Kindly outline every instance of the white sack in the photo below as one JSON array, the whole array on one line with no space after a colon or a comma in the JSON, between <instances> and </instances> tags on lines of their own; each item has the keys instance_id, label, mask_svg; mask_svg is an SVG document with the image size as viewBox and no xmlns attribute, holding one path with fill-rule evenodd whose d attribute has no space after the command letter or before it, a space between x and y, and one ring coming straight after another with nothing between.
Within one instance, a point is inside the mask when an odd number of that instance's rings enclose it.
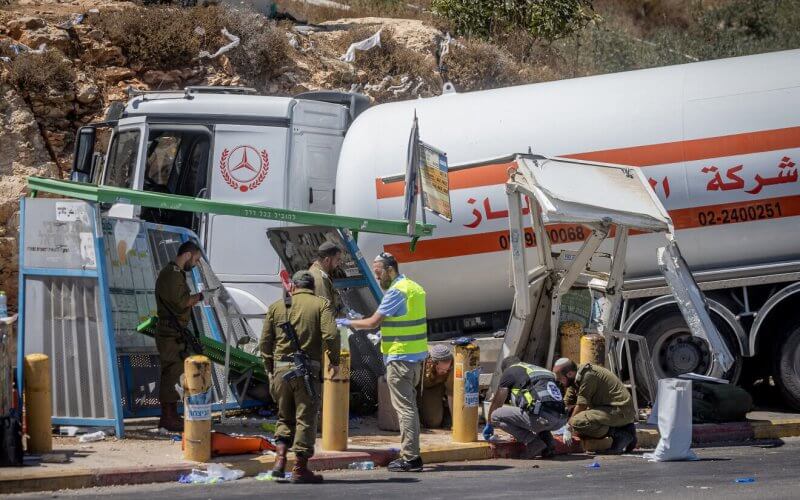
<instances>
[{"instance_id":1,"label":"white sack","mask_svg":"<svg viewBox=\"0 0 800 500\"><path fill-rule=\"evenodd\" d=\"M695 453L691 450L692 430L692 381L670 378L660 380L659 384L656 404L658 408L658 429L661 437L654 453L645 454L644 457L652 461L670 461L697 460Z\"/></svg>"}]
</instances>

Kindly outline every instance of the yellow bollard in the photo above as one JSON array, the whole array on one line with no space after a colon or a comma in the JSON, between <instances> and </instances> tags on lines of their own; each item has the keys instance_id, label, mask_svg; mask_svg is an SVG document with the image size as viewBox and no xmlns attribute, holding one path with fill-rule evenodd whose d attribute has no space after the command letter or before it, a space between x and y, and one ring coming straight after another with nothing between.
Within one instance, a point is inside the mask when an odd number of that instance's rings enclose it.
<instances>
[{"instance_id":1,"label":"yellow bollard","mask_svg":"<svg viewBox=\"0 0 800 500\"><path fill-rule=\"evenodd\" d=\"M599 334L589 334L581 338L580 345L580 364L592 363L593 365L604 366L605 356L605 341L603 336Z\"/></svg>"},{"instance_id":2,"label":"yellow bollard","mask_svg":"<svg viewBox=\"0 0 800 500\"><path fill-rule=\"evenodd\" d=\"M454 376L453 399L452 432L452 439L456 442L477 442L478 408L478 399L480 367L479 363L480 355L478 346L470 344L465 346L456 346L454 356Z\"/></svg>"},{"instance_id":3,"label":"yellow bollard","mask_svg":"<svg viewBox=\"0 0 800 500\"><path fill-rule=\"evenodd\" d=\"M24 365L24 391L27 421L27 433L29 437L27 444L27 452L31 454L42 454L52 452L52 405L50 358L44 354L30 354L25 356Z\"/></svg>"},{"instance_id":4,"label":"yellow bollard","mask_svg":"<svg viewBox=\"0 0 800 500\"><path fill-rule=\"evenodd\" d=\"M580 322L574 321L566 321L561 323L559 328L560 336L560 354L562 358L568 358L577 363L579 359L580 351L580 339L583 333L583 326Z\"/></svg>"},{"instance_id":5,"label":"yellow bollard","mask_svg":"<svg viewBox=\"0 0 800 500\"><path fill-rule=\"evenodd\" d=\"M335 378L330 378L328 371L328 356L324 355L323 380L324 378L322 422L322 449L330 451L347 451L348 441L349 409L350 375L350 352L342 350L340 354L339 375Z\"/></svg>"},{"instance_id":6,"label":"yellow bollard","mask_svg":"<svg viewBox=\"0 0 800 500\"><path fill-rule=\"evenodd\" d=\"M206 356L195 355L187 358L184 362L184 439L185 443L184 452L184 459L199 462L209 462L211 457L211 384L212 380L211 361Z\"/></svg>"}]
</instances>

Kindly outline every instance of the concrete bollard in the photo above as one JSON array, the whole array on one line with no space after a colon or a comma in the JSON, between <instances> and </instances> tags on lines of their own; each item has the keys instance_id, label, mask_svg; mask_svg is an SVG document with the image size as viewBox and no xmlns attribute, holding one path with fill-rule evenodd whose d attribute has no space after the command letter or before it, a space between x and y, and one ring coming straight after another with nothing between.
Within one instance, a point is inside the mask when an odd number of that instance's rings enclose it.
<instances>
[{"instance_id":1,"label":"concrete bollard","mask_svg":"<svg viewBox=\"0 0 800 500\"><path fill-rule=\"evenodd\" d=\"M51 374L49 357L44 354L30 354L25 356L24 365L24 390L27 424L27 433L29 437L27 444L27 453L32 454L42 454L52 452L52 407Z\"/></svg>"},{"instance_id":2,"label":"concrete bollard","mask_svg":"<svg viewBox=\"0 0 800 500\"><path fill-rule=\"evenodd\" d=\"M477 442L478 409L479 399L480 352L478 346L473 344L468 344L467 346L455 346L454 361L453 412L452 419L452 441L457 442Z\"/></svg>"},{"instance_id":3,"label":"concrete bollard","mask_svg":"<svg viewBox=\"0 0 800 500\"><path fill-rule=\"evenodd\" d=\"M339 373L336 378L330 378L328 371L329 360L327 355L324 355L323 380L324 380L322 422L322 449L330 451L347 451L348 443L349 409L350 375L350 351L341 351L340 356Z\"/></svg>"},{"instance_id":4,"label":"concrete bollard","mask_svg":"<svg viewBox=\"0 0 800 500\"><path fill-rule=\"evenodd\" d=\"M604 366L605 362L605 340L603 336L599 334L588 334L581 338L580 343L580 364L592 363L593 365Z\"/></svg>"},{"instance_id":5,"label":"concrete bollard","mask_svg":"<svg viewBox=\"0 0 800 500\"><path fill-rule=\"evenodd\" d=\"M211 361L206 356L195 355L187 358L184 362L184 438L185 442L184 453L184 459L199 462L209 462L211 457L211 397L212 375Z\"/></svg>"}]
</instances>

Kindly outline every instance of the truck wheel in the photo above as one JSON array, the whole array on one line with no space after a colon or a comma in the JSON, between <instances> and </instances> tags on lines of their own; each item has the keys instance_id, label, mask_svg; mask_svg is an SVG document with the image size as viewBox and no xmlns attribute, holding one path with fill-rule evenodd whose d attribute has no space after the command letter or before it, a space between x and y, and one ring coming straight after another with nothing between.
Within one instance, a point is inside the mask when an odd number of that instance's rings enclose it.
<instances>
[{"instance_id":1,"label":"truck wheel","mask_svg":"<svg viewBox=\"0 0 800 500\"><path fill-rule=\"evenodd\" d=\"M794 331L790 333L780 348L775 355L776 369L775 380L781 391L784 401L795 410L800 410L800 325Z\"/></svg>"},{"instance_id":2,"label":"truck wheel","mask_svg":"<svg viewBox=\"0 0 800 500\"><path fill-rule=\"evenodd\" d=\"M668 378L691 372L703 375L707 375L711 367L711 354L709 346L705 340L692 336L690 331L682 315L676 310L662 314L650 321L645 322L635 329L636 333L646 338L657 379ZM733 333L727 325L719 318L712 314L712 319L724 338L735 359L734 365L722 376L733 383L737 381L742 369L742 357ZM643 372L643 367L637 366L637 377Z\"/></svg>"}]
</instances>

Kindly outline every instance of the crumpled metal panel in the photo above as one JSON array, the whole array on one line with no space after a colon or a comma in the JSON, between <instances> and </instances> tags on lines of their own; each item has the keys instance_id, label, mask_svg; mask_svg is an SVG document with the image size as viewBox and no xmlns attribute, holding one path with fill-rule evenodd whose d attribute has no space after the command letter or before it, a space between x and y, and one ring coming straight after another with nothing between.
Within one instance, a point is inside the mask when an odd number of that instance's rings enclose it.
<instances>
[{"instance_id":1,"label":"crumpled metal panel","mask_svg":"<svg viewBox=\"0 0 800 500\"><path fill-rule=\"evenodd\" d=\"M722 377L731 367L735 361L729 347L712 321L705 299L691 274L690 270L673 239L668 238L668 244L658 249L658 264L661 271L664 275L692 334L707 341L712 350L712 365L709 375L716 377Z\"/></svg>"}]
</instances>

